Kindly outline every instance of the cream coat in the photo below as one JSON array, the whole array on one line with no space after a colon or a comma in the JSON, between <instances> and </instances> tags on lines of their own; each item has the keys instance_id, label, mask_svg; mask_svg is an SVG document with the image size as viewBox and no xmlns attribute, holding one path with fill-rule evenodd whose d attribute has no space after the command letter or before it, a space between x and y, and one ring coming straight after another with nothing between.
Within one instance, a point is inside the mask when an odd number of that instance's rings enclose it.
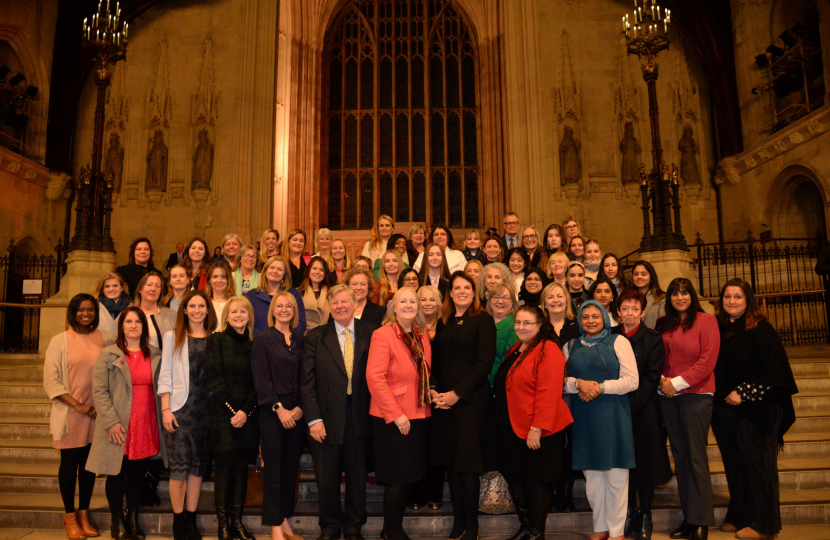
<instances>
[{"instance_id":1,"label":"cream coat","mask_svg":"<svg viewBox=\"0 0 830 540\"><path fill-rule=\"evenodd\" d=\"M189 394L189 351L188 342L186 338L180 350L174 352L175 344L175 329L164 334L163 343L163 349L157 387L157 392L159 396L165 393L170 393L169 405L170 411L174 413L184 406Z\"/></svg>"}]
</instances>

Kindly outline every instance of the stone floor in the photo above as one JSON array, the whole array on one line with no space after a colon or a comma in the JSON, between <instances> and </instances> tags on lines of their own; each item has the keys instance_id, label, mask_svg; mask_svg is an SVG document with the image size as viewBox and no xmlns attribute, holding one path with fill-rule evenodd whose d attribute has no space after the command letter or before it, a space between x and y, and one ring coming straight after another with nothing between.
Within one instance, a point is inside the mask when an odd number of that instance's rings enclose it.
<instances>
[{"instance_id":1,"label":"stone floor","mask_svg":"<svg viewBox=\"0 0 830 540\"><path fill-rule=\"evenodd\" d=\"M785 527L778 536L778 540L830 540L830 525L793 525ZM0 540L65 540L66 538L62 530L25 529L0 529ZM585 540L590 537L589 533L570 533L566 534L546 534L547 540ZM724 533L716 529L711 529L709 536L709 540L727 540L735 537L733 533ZM147 535L149 540L172 540L172 536L164 535ZM670 537L664 532L655 532L652 540L666 540ZM415 540L446 540L443 538L415 537ZM502 537L483 537L483 540L498 540ZM216 537L204 536L204 540L216 540ZM101 538L105 539L109 536L104 533Z\"/></svg>"}]
</instances>

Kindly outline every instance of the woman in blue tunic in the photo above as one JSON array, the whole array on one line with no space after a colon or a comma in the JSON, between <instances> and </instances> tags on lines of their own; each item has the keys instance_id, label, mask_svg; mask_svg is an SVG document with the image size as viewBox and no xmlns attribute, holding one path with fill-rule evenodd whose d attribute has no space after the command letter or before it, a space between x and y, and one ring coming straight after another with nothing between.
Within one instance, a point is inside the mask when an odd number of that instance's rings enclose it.
<instances>
[{"instance_id":1,"label":"woman in blue tunic","mask_svg":"<svg viewBox=\"0 0 830 540\"><path fill-rule=\"evenodd\" d=\"M628 398L626 394L638 388L639 381L635 357L629 341L620 335L612 334L609 315L599 303L589 299L580 308L577 316L581 337L570 341L563 350L567 363L569 376L565 379L565 393L578 394L579 399L571 399L573 446L573 470L583 470L586 480L586 494L593 512L593 534L591 540L607 538L614 540L623 538L627 506L629 469L635 467L633 436Z\"/></svg>"}]
</instances>

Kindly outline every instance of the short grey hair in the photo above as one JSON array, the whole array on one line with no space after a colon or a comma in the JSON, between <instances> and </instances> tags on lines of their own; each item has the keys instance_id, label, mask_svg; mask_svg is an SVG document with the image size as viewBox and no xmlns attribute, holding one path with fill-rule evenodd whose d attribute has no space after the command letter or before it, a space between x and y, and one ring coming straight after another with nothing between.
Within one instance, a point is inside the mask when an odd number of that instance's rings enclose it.
<instances>
[{"instance_id":1,"label":"short grey hair","mask_svg":"<svg viewBox=\"0 0 830 540\"><path fill-rule=\"evenodd\" d=\"M236 233L229 233L223 238L221 244L222 248L222 252L224 255L224 247L225 245L230 239L235 238L242 248L243 243L240 236Z\"/></svg>"},{"instance_id":2,"label":"short grey hair","mask_svg":"<svg viewBox=\"0 0 830 540\"><path fill-rule=\"evenodd\" d=\"M339 284L329 289L328 293L327 298L329 305L334 296L340 293L344 292L348 293L353 304L357 304L354 294L348 286L344 284Z\"/></svg>"}]
</instances>

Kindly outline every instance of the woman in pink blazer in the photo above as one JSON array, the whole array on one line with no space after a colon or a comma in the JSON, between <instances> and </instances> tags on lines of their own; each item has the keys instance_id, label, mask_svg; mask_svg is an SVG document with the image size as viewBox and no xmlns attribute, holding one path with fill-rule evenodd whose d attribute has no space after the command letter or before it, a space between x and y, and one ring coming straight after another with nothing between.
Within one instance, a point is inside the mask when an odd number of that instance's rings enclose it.
<instances>
[{"instance_id":1,"label":"woman in pink blazer","mask_svg":"<svg viewBox=\"0 0 830 540\"><path fill-rule=\"evenodd\" d=\"M401 525L412 485L426 476L428 465L428 429L427 420L431 415L429 380L431 364L431 349L428 335L420 318L420 307L417 292L410 288L400 288L389 304L383 324L372 336L366 372L367 382L371 396L370 413L372 417L376 464L376 479L385 486L383 506L384 527L381 536L384 540L403 540L407 538Z\"/></svg>"}]
</instances>

